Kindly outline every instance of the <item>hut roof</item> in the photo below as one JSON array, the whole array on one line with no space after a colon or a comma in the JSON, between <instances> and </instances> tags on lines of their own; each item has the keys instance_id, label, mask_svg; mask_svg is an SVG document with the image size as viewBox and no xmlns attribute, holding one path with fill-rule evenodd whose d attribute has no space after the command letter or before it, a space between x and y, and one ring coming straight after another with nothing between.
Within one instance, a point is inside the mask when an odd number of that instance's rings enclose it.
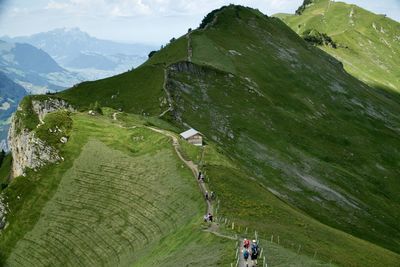
<instances>
[{"instance_id":1,"label":"hut roof","mask_svg":"<svg viewBox=\"0 0 400 267\"><path fill-rule=\"evenodd\" d=\"M185 139L187 139L197 134L199 134L201 133L196 130L192 128L186 131L181 133L180 136Z\"/></svg>"}]
</instances>

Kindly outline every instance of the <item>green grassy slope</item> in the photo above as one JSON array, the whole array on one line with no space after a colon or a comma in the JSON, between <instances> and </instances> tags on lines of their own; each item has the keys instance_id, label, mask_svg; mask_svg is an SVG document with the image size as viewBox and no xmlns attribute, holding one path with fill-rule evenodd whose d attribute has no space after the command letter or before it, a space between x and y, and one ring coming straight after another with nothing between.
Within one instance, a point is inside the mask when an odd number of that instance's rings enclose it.
<instances>
[{"instance_id":1,"label":"green grassy slope","mask_svg":"<svg viewBox=\"0 0 400 267\"><path fill-rule=\"evenodd\" d=\"M133 113L151 115L159 114L165 104L163 100L164 94L162 88L164 80L164 72L162 66L156 65L151 65L147 66L142 66L132 71L121 74L110 78L92 82L84 82L66 91L60 93L59 96L67 100L76 107L82 110L86 110L97 101L103 106L105 106Z\"/></svg>"},{"instance_id":2,"label":"green grassy slope","mask_svg":"<svg viewBox=\"0 0 400 267\"><path fill-rule=\"evenodd\" d=\"M179 265L192 255L202 257L205 261L214 262L223 259L230 261L229 248L233 248L235 243L203 236L200 227L204 205L201 195L190 171L185 169L172 148L170 139L145 128L141 122L133 118L128 129L121 128L109 119L100 117L95 118L76 113L73 117L73 128L69 142L61 149L65 161L57 165L49 165L37 172L30 171L26 177L18 177L4 192L11 211L7 218L9 225L1 234L0 243L1 259L11 266L19 265L42 266L129 266L140 260L151 258L157 259L165 257L157 250L152 250L162 242L180 252L184 257L175 258L175 263ZM181 250L187 246L196 246L203 239L216 248L203 257L195 251L189 253Z\"/></svg>"},{"instance_id":3,"label":"green grassy slope","mask_svg":"<svg viewBox=\"0 0 400 267\"><path fill-rule=\"evenodd\" d=\"M183 37L156 54L152 60L132 72L97 82L83 84L58 95L85 109L96 99L104 105L120 108L112 98L116 87L126 96L123 109L133 112L157 115L166 107L163 85L163 71L167 70L167 88L173 100L173 110L168 117L179 129L186 123L200 130L221 155L212 155L218 162L209 167L215 191L224 198L221 211L245 226L252 225L262 234L274 233L303 246L306 252L313 255L316 247L323 258L345 266L391 266L399 263L400 232L398 222L400 218L399 180L399 118L399 97L388 92L374 90L346 73L339 62L321 50L309 45L277 18L269 18L254 10L231 6L217 13L213 23L203 30L196 30L189 35L193 50L192 63L181 62L187 52ZM230 198L235 195L252 197L242 199Z\"/></svg>"},{"instance_id":4,"label":"green grassy slope","mask_svg":"<svg viewBox=\"0 0 400 267\"><path fill-rule=\"evenodd\" d=\"M338 45L337 49L325 46L320 47L325 51L344 63L346 70L353 75L375 87L380 87L400 92L400 71L398 67L400 64L400 23L382 15L374 14L355 5L349 5L342 2L334 2L327 0L315 0L299 15L279 14L275 15L280 18L296 32L300 35L310 29L315 29L320 32L328 34Z\"/></svg>"},{"instance_id":5,"label":"green grassy slope","mask_svg":"<svg viewBox=\"0 0 400 267\"><path fill-rule=\"evenodd\" d=\"M171 68L171 90L176 100L175 116L197 128L219 144L228 153L237 159L265 184L282 198L317 218L323 222L396 251L399 246L400 234L397 222L399 218L398 177L399 142L397 135L399 104L379 92L373 90L344 72L336 61L318 49L308 46L277 19L266 19L263 15L255 16L249 11L239 11L240 20L235 14L234 8L219 15L218 24L206 31L191 35L195 44L205 39L211 40L220 52L221 57L229 58L235 71L231 74L193 65L191 70L182 66L182 71ZM218 57L200 58L205 52L196 52L211 46L194 46L194 62L207 62L214 67L221 61Z\"/></svg>"}]
</instances>

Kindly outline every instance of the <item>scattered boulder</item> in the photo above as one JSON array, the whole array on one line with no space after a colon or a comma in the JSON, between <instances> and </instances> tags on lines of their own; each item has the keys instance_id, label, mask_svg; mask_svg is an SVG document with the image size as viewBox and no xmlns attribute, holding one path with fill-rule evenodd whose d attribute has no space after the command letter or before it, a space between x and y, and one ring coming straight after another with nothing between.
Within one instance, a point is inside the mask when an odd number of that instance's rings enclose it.
<instances>
[{"instance_id":1,"label":"scattered boulder","mask_svg":"<svg viewBox=\"0 0 400 267\"><path fill-rule=\"evenodd\" d=\"M66 144L68 142L68 138L66 137L61 137L60 142L64 144Z\"/></svg>"}]
</instances>

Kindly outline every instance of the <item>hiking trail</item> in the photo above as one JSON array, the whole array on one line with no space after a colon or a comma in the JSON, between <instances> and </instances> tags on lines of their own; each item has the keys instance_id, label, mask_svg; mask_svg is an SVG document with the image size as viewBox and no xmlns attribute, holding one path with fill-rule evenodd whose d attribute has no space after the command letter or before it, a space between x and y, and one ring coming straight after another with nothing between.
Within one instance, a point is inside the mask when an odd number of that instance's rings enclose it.
<instances>
[{"instance_id":1,"label":"hiking trail","mask_svg":"<svg viewBox=\"0 0 400 267\"><path fill-rule=\"evenodd\" d=\"M197 176L198 178L199 168L193 161L187 160L182 156L180 149L180 144L178 138L173 134L165 130L164 130L149 126L144 126L144 127L153 131L164 135L172 139L172 144L177 155L182 162L192 171L193 175L198 183L202 193L202 195L207 205L207 209L206 213L214 214L213 212L214 210L212 201L209 199L205 199L205 192L208 190L204 182L198 181ZM230 236L222 234L218 231L219 227L218 223L214 222L210 224L208 229L203 231L211 233L219 237L233 240L237 240L239 242L238 251L239 254L238 267L247 267L242 255L243 245L243 238L238 238L238 236ZM122 112L116 112L112 114L113 121L117 121L117 115ZM132 127L127 127L120 125L120 127L125 128L136 128L136 126ZM204 150L203 148L201 159L202 161L204 154ZM248 266L252 266L249 258L248 262Z\"/></svg>"},{"instance_id":2,"label":"hiking trail","mask_svg":"<svg viewBox=\"0 0 400 267\"><path fill-rule=\"evenodd\" d=\"M192 62L193 50L191 43L192 39L191 41L191 32L189 32L188 34L187 32L186 38L188 39L187 50L187 60L188 62Z\"/></svg>"},{"instance_id":3,"label":"hiking trail","mask_svg":"<svg viewBox=\"0 0 400 267\"><path fill-rule=\"evenodd\" d=\"M168 109L167 109L161 113L158 117L162 117L167 113L172 110L172 99L170 94L166 87L168 78L168 72L166 68L164 68L164 74L163 89L166 95L167 105L168 103ZM116 120L115 118L114 120Z\"/></svg>"}]
</instances>

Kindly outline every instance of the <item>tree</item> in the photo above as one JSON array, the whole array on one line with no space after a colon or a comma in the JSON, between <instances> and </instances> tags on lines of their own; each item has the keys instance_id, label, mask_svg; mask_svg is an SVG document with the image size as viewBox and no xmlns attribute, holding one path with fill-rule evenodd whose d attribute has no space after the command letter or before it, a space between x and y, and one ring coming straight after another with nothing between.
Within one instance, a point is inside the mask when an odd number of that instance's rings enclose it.
<instances>
[{"instance_id":1,"label":"tree","mask_svg":"<svg viewBox=\"0 0 400 267\"><path fill-rule=\"evenodd\" d=\"M93 110L97 113L101 115L103 115L103 112L101 107L99 103L98 102L97 100L94 105L94 106Z\"/></svg>"},{"instance_id":2,"label":"tree","mask_svg":"<svg viewBox=\"0 0 400 267\"><path fill-rule=\"evenodd\" d=\"M155 53L156 55L157 51L151 51L148 55L149 60L152 56L154 56Z\"/></svg>"},{"instance_id":3,"label":"tree","mask_svg":"<svg viewBox=\"0 0 400 267\"><path fill-rule=\"evenodd\" d=\"M170 41L170 43L174 42L176 39L174 36Z\"/></svg>"}]
</instances>

